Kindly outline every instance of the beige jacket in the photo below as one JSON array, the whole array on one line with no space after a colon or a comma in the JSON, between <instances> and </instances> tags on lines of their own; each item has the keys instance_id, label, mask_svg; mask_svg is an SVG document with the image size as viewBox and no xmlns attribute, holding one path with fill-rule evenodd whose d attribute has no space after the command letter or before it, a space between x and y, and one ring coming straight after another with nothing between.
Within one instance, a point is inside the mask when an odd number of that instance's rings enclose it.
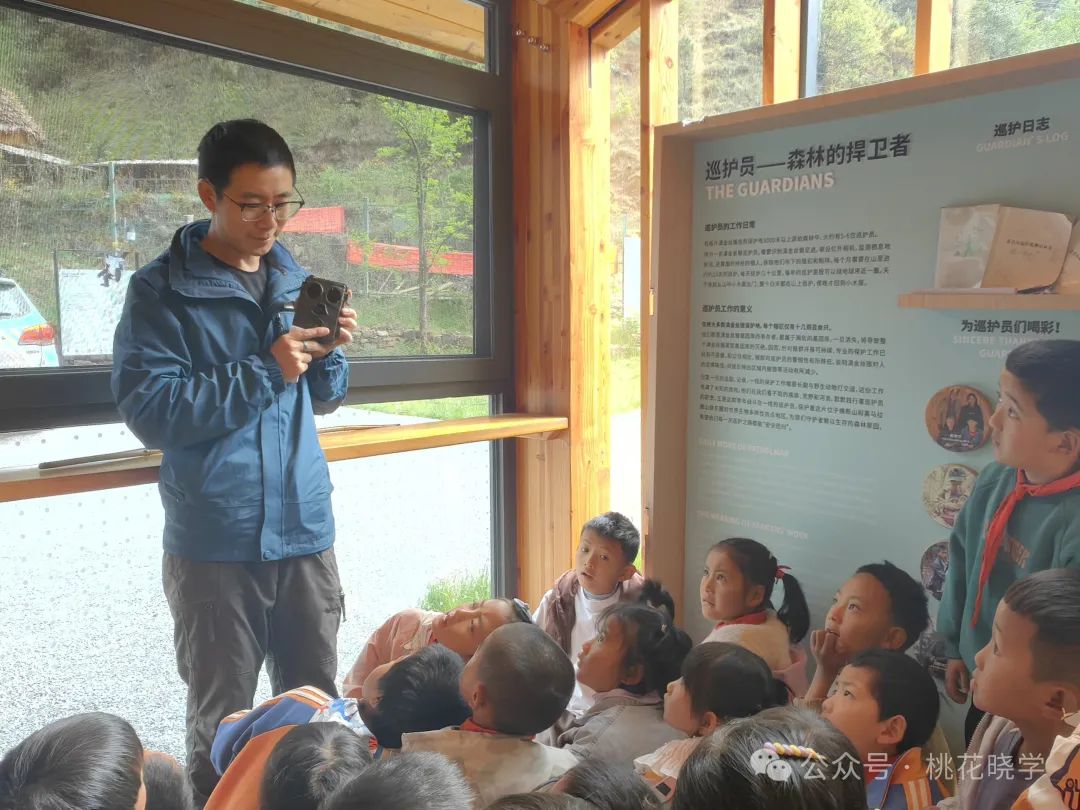
<instances>
[{"instance_id":1,"label":"beige jacket","mask_svg":"<svg viewBox=\"0 0 1080 810\"><path fill-rule=\"evenodd\" d=\"M568 770L578 764L578 760L570 751L553 748L526 738L497 734L490 734L449 728L438 731L406 734L402 737L402 752L419 751L433 751L444 755L457 764L472 787L476 797L474 808L483 808L504 795L532 791L559 778Z\"/></svg>"}]
</instances>

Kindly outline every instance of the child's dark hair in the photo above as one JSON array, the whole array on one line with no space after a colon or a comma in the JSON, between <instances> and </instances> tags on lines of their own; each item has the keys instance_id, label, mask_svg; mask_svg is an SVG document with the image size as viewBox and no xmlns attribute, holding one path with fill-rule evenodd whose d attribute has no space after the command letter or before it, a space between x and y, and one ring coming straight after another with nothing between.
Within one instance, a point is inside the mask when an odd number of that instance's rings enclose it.
<instances>
[{"instance_id":1,"label":"child's dark hair","mask_svg":"<svg viewBox=\"0 0 1080 810\"><path fill-rule=\"evenodd\" d=\"M862 769L858 754L845 736L815 712L784 707L766 710L755 717L732 720L702 742L684 764L680 772L673 802L673 810L843 810L867 810L867 801ZM790 745L813 749L825 762L810 768L808 760L782 757L778 761L788 765L781 779L767 773L756 773L753 765L756 754L768 743ZM837 771L836 762L850 762L851 768Z\"/></svg>"},{"instance_id":2,"label":"child's dark hair","mask_svg":"<svg viewBox=\"0 0 1080 810\"><path fill-rule=\"evenodd\" d=\"M484 810L594 810L594 805L576 797L558 793L542 792L512 794L502 797L487 806Z\"/></svg>"},{"instance_id":3,"label":"child's dark hair","mask_svg":"<svg viewBox=\"0 0 1080 810\"><path fill-rule=\"evenodd\" d=\"M799 643L806 635L810 626L810 612L802 587L794 576L781 569L775 556L761 543L749 538L729 538L713 545L709 552L720 550L725 551L742 573L749 586L760 586L765 588L761 608L771 607L772 594L777 581L784 585L784 600L777 612L777 617L788 627L791 643Z\"/></svg>"},{"instance_id":4,"label":"child's dark hair","mask_svg":"<svg viewBox=\"0 0 1080 810\"><path fill-rule=\"evenodd\" d=\"M601 759L587 759L565 774L560 781L563 792L588 802L588 806L601 810L643 810L660 807L660 801L651 789L629 764Z\"/></svg>"},{"instance_id":5,"label":"child's dark hair","mask_svg":"<svg viewBox=\"0 0 1080 810\"><path fill-rule=\"evenodd\" d=\"M626 564L630 565L635 562L640 548L640 532L629 519L620 513L612 511L593 518L584 524L582 534L589 530L593 531L602 538L618 543L621 549Z\"/></svg>"},{"instance_id":6,"label":"child's dark hair","mask_svg":"<svg viewBox=\"0 0 1080 810\"><path fill-rule=\"evenodd\" d=\"M790 692L786 684L775 678L767 663L758 655L739 645L723 642L707 642L694 647L684 661L681 669L683 682L689 697L694 715L699 717L706 712L712 712L720 720L751 716L765 709L785 705L789 702Z\"/></svg>"},{"instance_id":7,"label":"child's dark hair","mask_svg":"<svg viewBox=\"0 0 1080 810\"><path fill-rule=\"evenodd\" d=\"M556 642L535 624L513 623L498 628L482 643L476 654L479 680L484 685L491 704L494 729L503 733L522 736L538 734L554 724L568 704L575 687L574 668L566 654Z\"/></svg>"},{"instance_id":8,"label":"child's dark hair","mask_svg":"<svg viewBox=\"0 0 1080 810\"><path fill-rule=\"evenodd\" d=\"M938 721L940 706L939 694L932 676L918 661L904 653L893 650L876 649L865 651L854 656L847 666L868 670L874 673L870 683L871 693L879 707L879 721L898 715L903 716L906 722L906 731L903 737L897 744L897 754L924 745L930 738Z\"/></svg>"},{"instance_id":9,"label":"child's dark hair","mask_svg":"<svg viewBox=\"0 0 1080 810\"><path fill-rule=\"evenodd\" d=\"M236 119L215 124L203 137L198 146L198 178L207 180L215 189L219 200L230 181L232 173L237 167L247 164L255 164L265 167L285 166L295 178L295 167L292 153L282 136L266 124L254 119Z\"/></svg>"},{"instance_id":10,"label":"child's dark hair","mask_svg":"<svg viewBox=\"0 0 1080 810\"><path fill-rule=\"evenodd\" d=\"M372 761L366 739L345 726L335 723L311 723L297 726L284 735L274 747L266 766L260 792L260 810L316 810L337 788L357 775Z\"/></svg>"},{"instance_id":11,"label":"child's dark hair","mask_svg":"<svg viewBox=\"0 0 1080 810\"><path fill-rule=\"evenodd\" d=\"M1005 367L1032 397L1040 414L1045 418L1051 430L1060 431L1080 427L1080 341L1074 340L1057 339L1027 342L1013 349L1007 356Z\"/></svg>"},{"instance_id":12,"label":"child's dark hair","mask_svg":"<svg viewBox=\"0 0 1080 810\"><path fill-rule=\"evenodd\" d=\"M618 603L607 608L598 619L597 627L602 628L613 619L618 620L622 626L626 645L626 656L623 663L624 670L638 666L642 666L642 679L634 684L621 684L622 689L643 695L653 691L663 692L669 683L679 678L683 661L693 646L690 638L686 633L675 626L666 612L637 602L633 603Z\"/></svg>"},{"instance_id":13,"label":"child's dark hair","mask_svg":"<svg viewBox=\"0 0 1080 810\"><path fill-rule=\"evenodd\" d=\"M890 596L892 623L906 631L906 640L900 650L906 650L912 646L929 626L928 598L922 585L909 574L890 562L886 561L880 563L867 564L857 569L856 574L868 574L878 580Z\"/></svg>"},{"instance_id":14,"label":"child's dark hair","mask_svg":"<svg viewBox=\"0 0 1080 810\"><path fill-rule=\"evenodd\" d=\"M33 810L51 808L134 808L140 792L143 748L133 728L125 721L114 715L96 712L75 715L53 722L34 732L6 753L0 761L0 809L5 810Z\"/></svg>"},{"instance_id":15,"label":"child's dark hair","mask_svg":"<svg viewBox=\"0 0 1080 810\"><path fill-rule=\"evenodd\" d=\"M407 752L369 765L357 776L337 790L322 806L322 810L446 810L468 810L473 804L473 793L458 766L444 756L434 752Z\"/></svg>"},{"instance_id":16,"label":"child's dark hair","mask_svg":"<svg viewBox=\"0 0 1080 810\"><path fill-rule=\"evenodd\" d=\"M653 579L645 579L637 601L643 604L666 613L670 621L675 621L675 603L671 594L664 589L661 581Z\"/></svg>"},{"instance_id":17,"label":"child's dark hair","mask_svg":"<svg viewBox=\"0 0 1080 810\"><path fill-rule=\"evenodd\" d=\"M144 760L142 773L146 794L146 810L195 810L195 804L190 785L186 774L176 761L163 754L147 754Z\"/></svg>"},{"instance_id":18,"label":"child's dark hair","mask_svg":"<svg viewBox=\"0 0 1080 810\"><path fill-rule=\"evenodd\" d=\"M1032 641L1033 677L1039 682L1067 680L1075 683L1080 682L1080 568L1041 570L1013 583L1005 593L1004 600L1010 610L1028 619L1035 627L1036 632Z\"/></svg>"},{"instance_id":19,"label":"child's dark hair","mask_svg":"<svg viewBox=\"0 0 1080 810\"><path fill-rule=\"evenodd\" d=\"M361 704L363 720L381 746L393 749L401 749L403 733L431 731L462 724L469 716L470 709L460 692L460 680L463 664L459 656L442 645L429 645L393 665L379 681L381 697L377 706Z\"/></svg>"}]
</instances>

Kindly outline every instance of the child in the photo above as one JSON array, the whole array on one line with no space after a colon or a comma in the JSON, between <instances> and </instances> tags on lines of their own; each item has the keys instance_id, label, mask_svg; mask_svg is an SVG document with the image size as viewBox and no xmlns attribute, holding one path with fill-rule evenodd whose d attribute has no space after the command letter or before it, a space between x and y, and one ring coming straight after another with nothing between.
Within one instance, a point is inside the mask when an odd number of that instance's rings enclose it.
<instances>
[{"instance_id":1,"label":"child","mask_svg":"<svg viewBox=\"0 0 1080 810\"><path fill-rule=\"evenodd\" d=\"M589 758L569 771L559 781L553 790L583 800L586 806L595 810L646 810L659 807L660 803L647 783L628 764L593 758Z\"/></svg>"},{"instance_id":2,"label":"child","mask_svg":"<svg viewBox=\"0 0 1080 810\"><path fill-rule=\"evenodd\" d=\"M839 589L827 614L825 629L811 632L811 648L817 663L817 669L805 697L807 706L819 705L828 695L834 680L853 655L871 649L888 649L904 651L912 646L929 625L928 601L922 585L892 563L886 562L861 566Z\"/></svg>"},{"instance_id":3,"label":"child","mask_svg":"<svg viewBox=\"0 0 1080 810\"><path fill-rule=\"evenodd\" d=\"M663 799L670 800L680 768L703 739L714 732L727 720L755 715L764 709L785 705L788 701L789 693L786 685L777 679L761 657L741 646L723 642L707 642L693 648L682 664L682 676L669 684L664 701L664 719L667 724L690 737L667 743L654 753L635 759L636 769Z\"/></svg>"},{"instance_id":4,"label":"child","mask_svg":"<svg viewBox=\"0 0 1080 810\"><path fill-rule=\"evenodd\" d=\"M293 727L275 746L267 764L262 782L258 807L262 810L316 810L340 786L359 774L372 760L365 739L346 727L335 723L317 723Z\"/></svg>"},{"instance_id":5,"label":"child","mask_svg":"<svg viewBox=\"0 0 1080 810\"><path fill-rule=\"evenodd\" d=\"M465 660L472 656L481 642L495 629L505 624L522 621L531 621L527 607L519 599L493 598L460 606L446 613L413 609L406 609L392 616L372 634L344 680L342 694L349 698L372 697L363 692L365 682L376 683L392 663L436 642L452 650ZM373 673L379 667L384 667L372 678Z\"/></svg>"},{"instance_id":6,"label":"child","mask_svg":"<svg viewBox=\"0 0 1080 810\"><path fill-rule=\"evenodd\" d=\"M323 810L468 810L473 804L473 795L459 768L445 757L435 753L420 752L402 755L370 765L331 796L323 806Z\"/></svg>"},{"instance_id":7,"label":"child","mask_svg":"<svg viewBox=\"0 0 1080 810\"><path fill-rule=\"evenodd\" d=\"M705 640L739 644L761 656L778 676L789 683L797 694L805 693L805 655L795 647L806 635L810 623L809 609L801 587L796 578L789 574L765 546L751 539L730 538L713 545L708 554L700 585L701 610L705 618L717 624ZM784 600L778 611L773 610L772 595L776 583L783 583Z\"/></svg>"},{"instance_id":8,"label":"child","mask_svg":"<svg viewBox=\"0 0 1080 810\"><path fill-rule=\"evenodd\" d=\"M555 793L534 792L514 794L505 796L488 805L485 810L595 810L595 806L590 803L572 796Z\"/></svg>"},{"instance_id":9,"label":"child","mask_svg":"<svg viewBox=\"0 0 1080 810\"><path fill-rule=\"evenodd\" d=\"M257 805L259 788L276 745L291 729L314 723L335 723L349 726L378 757L401 747L401 735L406 732L434 730L465 721L470 709L461 696L459 682L463 665L458 655L439 645L433 645L403 659L391 667L379 683L380 694L374 705L351 698L333 698L312 687L303 687L270 699L252 710L237 712L221 722L211 752L212 763L222 778L209 799L206 810L253 810Z\"/></svg>"},{"instance_id":10,"label":"child","mask_svg":"<svg viewBox=\"0 0 1080 810\"><path fill-rule=\"evenodd\" d=\"M147 810L195 810L195 804L190 784L186 773L176 760L170 756L159 752L146 751L143 764L143 782L145 789Z\"/></svg>"},{"instance_id":11,"label":"child","mask_svg":"<svg viewBox=\"0 0 1080 810\"><path fill-rule=\"evenodd\" d=\"M598 621L596 638L585 643L579 661L577 680L596 692L593 706L581 717L568 715L545 735L545 740L582 758L597 757L626 762L653 751L682 735L664 723L662 693L670 682L678 678L682 662L693 645L688 635L673 625L670 614L639 603L620 603L606 609Z\"/></svg>"},{"instance_id":12,"label":"child","mask_svg":"<svg viewBox=\"0 0 1080 810\"><path fill-rule=\"evenodd\" d=\"M1042 776L1044 762L1056 738L1071 735L1080 705L1080 569L1054 569L1035 573L1011 585L995 610L990 643L975 655L975 671L970 685L974 702L986 715L979 724L960 769L957 798L940 806L976 810L1012 806L1022 793ZM1063 782L1062 799L1071 791L1065 806L1075 807L1079 799L1076 783L1068 784L1066 774L1070 770L1066 762L1055 774Z\"/></svg>"},{"instance_id":13,"label":"child","mask_svg":"<svg viewBox=\"0 0 1080 810\"><path fill-rule=\"evenodd\" d=\"M939 711L939 697L933 678L914 658L893 650L869 650L854 657L838 676L833 693L823 704L822 716L844 733L855 747L863 764L869 806L883 810L923 810L947 795L941 784L928 776L921 748L929 739L937 723Z\"/></svg>"},{"instance_id":14,"label":"child","mask_svg":"<svg viewBox=\"0 0 1080 810\"><path fill-rule=\"evenodd\" d=\"M557 778L578 762L572 753L551 748L532 739L556 721L565 708L573 691L574 674L572 664L554 640L533 624L515 623L499 628L488 637L466 665L461 678L461 692L471 708L471 717L459 727L402 735L402 751L433 751L444 754L459 765L477 796L477 807L483 807L500 796L534 789Z\"/></svg>"},{"instance_id":15,"label":"child","mask_svg":"<svg viewBox=\"0 0 1080 810\"><path fill-rule=\"evenodd\" d=\"M101 713L89 713L71 716L46 725L6 752L0 762L0 808L15 810L26 808L108 808L112 810L141 810L145 805L146 795L141 776L144 754L143 748L133 728L117 716Z\"/></svg>"},{"instance_id":16,"label":"child","mask_svg":"<svg viewBox=\"0 0 1080 810\"><path fill-rule=\"evenodd\" d=\"M631 521L620 513L609 512L589 520L582 529L574 568L564 573L542 599L533 618L536 624L557 641L573 663L577 661L584 643L594 637L597 617L607 608L622 601L636 601L644 582L634 567L640 544L640 534ZM581 714L591 706L593 694L577 682L574 695L568 708L573 714Z\"/></svg>"},{"instance_id":17,"label":"child","mask_svg":"<svg viewBox=\"0 0 1080 810\"><path fill-rule=\"evenodd\" d=\"M751 718L733 720L703 742L689 758L680 773L673 806L676 810L867 810L867 805L861 766L850 741L816 713L788 707L767 710Z\"/></svg>"},{"instance_id":18,"label":"child","mask_svg":"<svg viewBox=\"0 0 1080 810\"><path fill-rule=\"evenodd\" d=\"M994 607L1011 584L1030 572L1056 567L1073 567L1080 562L1080 470L1080 340L1050 340L1025 343L1009 352L1000 380L999 402L990 419L995 460L982 471L955 524L950 539L950 564L938 613L937 630L945 638L949 659L945 685L951 699L964 704L976 653L990 642ZM968 717L968 737L980 715L973 705Z\"/></svg>"}]
</instances>

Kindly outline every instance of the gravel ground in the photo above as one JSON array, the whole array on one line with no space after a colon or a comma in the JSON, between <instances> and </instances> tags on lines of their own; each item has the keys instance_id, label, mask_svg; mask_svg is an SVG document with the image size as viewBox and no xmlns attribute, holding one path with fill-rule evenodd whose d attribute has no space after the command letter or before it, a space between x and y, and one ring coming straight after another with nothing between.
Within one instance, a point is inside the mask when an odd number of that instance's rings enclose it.
<instances>
[{"instance_id":1,"label":"gravel ground","mask_svg":"<svg viewBox=\"0 0 1080 810\"><path fill-rule=\"evenodd\" d=\"M182 756L186 691L175 670L171 620L161 588L161 508L155 486L147 486L0 504L4 540L0 548L0 686L6 697L0 704L0 753L52 719L76 712L98 710L117 713L132 722L147 747ZM490 559L489 447L480 443L333 464L334 506L338 529L337 554L347 597L347 619L339 633L339 681L369 634L385 617L404 607L417 604L428 582L454 573L485 568ZM19 466L50 457L64 457L138 446L119 426L103 426L0 437L0 466ZM641 509L636 467L640 458L635 413L620 415L613 422L613 504L637 520ZM332 420L371 423L415 421L408 418L344 409ZM256 700L270 695L264 673Z\"/></svg>"}]
</instances>

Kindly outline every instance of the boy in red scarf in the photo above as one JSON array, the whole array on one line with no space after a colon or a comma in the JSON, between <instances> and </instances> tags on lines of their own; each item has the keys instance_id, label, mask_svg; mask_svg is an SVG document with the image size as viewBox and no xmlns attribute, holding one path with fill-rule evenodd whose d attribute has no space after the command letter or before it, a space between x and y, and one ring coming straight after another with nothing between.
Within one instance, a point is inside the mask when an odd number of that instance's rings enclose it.
<instances>
[{"instance_id":1,"label":"boy in red scarf","mask_svg":"<svg viewBox=\"0 0 1080 810\"><path fill-rule=\"evenodd\" d=\"M990 642L994 611L1010 585L1030 573L1051 568L1080 567L1080 340L1048 340L1025 343L1009 353L1001 376L999 402L990 420L996 462L985 467L957 520L950 539L950 563L936 625L945 639L950 660L945 684L950 698L964 704L976 653ZM982 714L973 706L968 717L968 740Z\"/></svg>"}]
</instances>

